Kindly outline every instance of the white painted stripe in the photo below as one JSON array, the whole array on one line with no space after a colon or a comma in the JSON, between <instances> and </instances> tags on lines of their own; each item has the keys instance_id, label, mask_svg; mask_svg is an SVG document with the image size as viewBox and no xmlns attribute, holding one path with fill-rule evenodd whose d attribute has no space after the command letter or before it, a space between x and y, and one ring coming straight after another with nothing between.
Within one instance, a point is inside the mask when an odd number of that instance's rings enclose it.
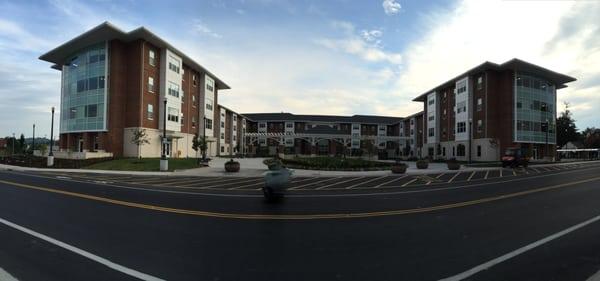
<instances>
[{"instance_id":1,"label":"white painted stripe","mask_svg":"<svg viewBox=\"0 0 600 281\"><path fill-rule=\"evenodd\" d=\"M518 249L482 264L472 268L466 271L456 275L446 278L439 280L442 281L453 281L462 280L467 278L482 271L486 270L498 264L535 248L558 238L576 230L583 227L600 220L600 215L566 229L554 234L532 243Z\"/></svg>"},{"instance_id":2,"label":"white painted stripe","mask_svg":"<svg viewBox=\"0 0 600 281\"><path fill-rule=\"evenodd\" d=\"M381 176L379 177L378 177L362 182L346 187L346 189L350 189L358 186L364 184L375 181L376 180L381 179L386 177L388 176Z\"/></svg>"},{"instance_id":3,"label":"white painted stripe","mask_svg":"<svg viewBox=\"0 0 600 281\"><path fill-rule=\"evenodd\" d=\"M418 178L415 178L410 181L405 183L406 184L401 185L401 187L404 187L418 180Z\"/></svg>"},{"instance_id":4,"label":"white painted stripe","mask_svg":"<svg viewBox=\"0 0 600 281\"><path fill-rule=\"evenodd\" d=\"M447 173L442 173L437 176L434 178L438 179Z\"/></svg>"},{"instance_id":5,"label":"white painted stripe","mask_svg":"<svg viewBox=\"0 0 600 281\"><path fill-rule=\"evenodd\" d=\"M402 175L404 176L399 176L394 179L380 184L374 187L377 188L378 188L387 184L389 184L395 182L408 176L409 175Z\"/></svg>"},{"instance_id":6,"label":"white painted stripe","mask_svg":"<svg viewBox=\"0 0 600 281\"><path fill-rule=\"evenodd\" d=\"M18 281L17 279L7 272L1 268L0 269L0 280L5 281Z\"/></svg>"},{"instance_id":7,"label":"white painted stripe","mask_svg":"<svg viewBox=\"0 0 600 281\"><path fill-rule=\"evenodd\" d=\"M503 170L505 169L500 169L499 175L500 179L503 175Z\"/></svg>"},{"instance_id":8,"label":"white painted stripe","mask_svg":"<svg viewBox=\"0 0 600 281\"><path fill-rule=\"evenodd\" d=\"M312 182L297 186L289 188L287 189L292 190L299 189L299 188L312 185L314 184L318 184L320 183L329 181L337 179L342 177L337 176L339 177L329 178L328 178L321 180L319 180L315 182Z\"/></svg>"},{"instance_id":9,"label":"white painted stripe","mask_svg":"<svg viewBox=\"0 0 600 281\"><path fill-rule=\"evenodd\" d=\"M344 183L353 181L363 179L361 178L365 178L365 176L360 176L362 177L354 178L353 178L339 182L335 182L331 184L326 185L316 188L316 190L320 190L331 186Z\"/></svg>"},{"instance_id":10,"label":"white painted stripe","mask_svg":"<svg viewBox=\"0 0 600 281\"><path fill-rule=\"evenodd\" d=\"M123 266L112 262L106 259L93 254L89 252L76 247L65 243L55 239L22 226L16 224L1 218L0 219L0 223L35 237L77 254L106 266L112 269L136 278L143 280L164 280Z\"/></svg>"},{"instance_id":11,"label":"white painted stripe","mask_svg":"<svg viewBox=\"0 0 600 281\"><path fill-rule=\"evenodd\" d=\"M512 172L513 176L516 176L517 175L515 170L513 168Z\"/></svg>"},{"instance_id":12,"label":"white painted stripe","mask_svg":"<svg viewBox=\"0 0 600 281\"><path fill-rule=\"evenodd\" d=\"M535 172L540 173L540 170L536 168L531 167L530 169L534 170Z\"/></svg>"},{"instance_id":13,"label":"white painted stripe","mask_svg":"<svg viewBox=\"0 0 600 281\"><path fill-rule=\"evenodd\" d=\"M485 175L484 178L485 179L487 179L489 174L490 170L487 170Z\"/></svg>"},{"instance_id":14,"label":"white painted stripe","mask_svg":"<svg viewBox=\"0 0 600 281\"><path fill-rule=\"evenodd\" d=\"M600 271L598 271L598 272L588 278L586 281L600 281Z\"/></svg>"},{"instance_id":15,"label":"white painted stripe","mask_svg":"<svg viewBox=\"0 0 600 281\"><path fill-rule=\"evenodd\" d=\"M470 181L474 175L475 175L476 171L473 171L471 175L468 177L467 181Z\"/></svg>"},{"instance_id":16,"label":"white painted stripe","mask_svg":"<svg viewBox=\"0 0 600 281\"><path fill-rule=\"evenodd\" d=\"M247 187L256 186L261 186L265 184L262 180L259 182L258 182L250 184L243 185L229 188L226 189L230 190L234 190L243 188Z\"/></svg>"},{"instance_id":17,"label":"white painted stripe","mask_svg":"<svg viewBox=\"0 0 600 281\"><path fill-rule=\"evenodd\" d=\"M448 183L450 183L462 172L457 172L452 178L448 180Z\"/></svg>"}]
</instances>

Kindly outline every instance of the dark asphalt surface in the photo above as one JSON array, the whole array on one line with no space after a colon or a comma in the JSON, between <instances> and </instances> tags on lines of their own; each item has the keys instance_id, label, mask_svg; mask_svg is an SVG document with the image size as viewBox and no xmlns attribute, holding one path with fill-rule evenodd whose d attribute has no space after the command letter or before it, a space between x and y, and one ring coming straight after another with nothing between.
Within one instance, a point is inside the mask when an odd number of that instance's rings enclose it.
<instances>
[{"instance_id":1,"label":"dark asphalt surface","mask_svg":"<svg viewBox=\"0 0 600 281\"><path fill-rule=\"evenodd\" d=\"M596 216L600 215L600 166L582 166L575 170L554 171L550 173L491 179L477 182L441 184L431 189L410 188L337 191L306 191L291 194L279 204L269 204L254 193L171 193L166 189L160 192L64 180L14 172L0 172L0 180L106 198L179 209L242 214L338 214L400 210L431 207L500 196L562 184L570 184L558 188L474 205L402 215L314 220L257 220L206 217L124 206L28 188L0 181L0 218L7 220L90 252L126 267L167 280L436 280L454 275ZM584 280L600 269L600 221L566 235L473 276L468 280ZM49 243L0 224L0 267L22 280L127 280L131 277Z\"/></svg>"}]
</instances>

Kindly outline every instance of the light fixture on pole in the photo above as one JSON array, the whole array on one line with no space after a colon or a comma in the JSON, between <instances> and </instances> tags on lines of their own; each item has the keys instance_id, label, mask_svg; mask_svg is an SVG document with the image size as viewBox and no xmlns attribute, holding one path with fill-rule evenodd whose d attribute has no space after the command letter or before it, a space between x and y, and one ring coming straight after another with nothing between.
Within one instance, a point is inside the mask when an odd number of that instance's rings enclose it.
<instances>
[{"instance_id":1,"label":"light fixture on pole","mask_svg":"<svg viewBox=\"0 0 600 281\"><path fill-rule=\"evenodd\" d=\"M51 109L52 118L51 121L51 130L50 143L50 147L48 156L47 161L47 165L48 167L52 167L54 162L53 147L53 131L54 115L55 109L53 106Z\"/></svg>"},{"instance_id":2,"label":"light fixture on pole","mask_svg":"<svg viewBox=\"0 0 600 281\"><path fill-rule=\"evenodd\" d=\"M167 98L165 97L163 101L163 136L161 144L162 146L162 153L160 163L160 171L168 171L168 160L166 156L167 150L166 152L167 146L166 126L167 112Z\"/></svg>"}]
</instances>

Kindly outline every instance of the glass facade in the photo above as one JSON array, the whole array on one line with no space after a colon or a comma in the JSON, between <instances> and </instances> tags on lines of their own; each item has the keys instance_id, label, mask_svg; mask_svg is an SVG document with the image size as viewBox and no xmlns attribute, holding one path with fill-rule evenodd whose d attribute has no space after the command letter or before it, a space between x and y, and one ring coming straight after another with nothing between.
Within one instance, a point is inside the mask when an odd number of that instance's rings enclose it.
<instances>
[{"instance_id":1,"label":"glass facade","mask_svg":"<svg viewBox=\"0 0 600 281\"><path fill-rule=\"evenodd\" d=\"M79 51L71 56L62 68L61 112L60 133L87 131L102 131L106 130L106 86L107 55L105 42Z\"/></svg>"},{"instance_id":2,"label":"glass facade","mask_svg":"<svg viewBox=\"0 0 600 281\"><path fill-rule=\"evenodd\" d=\"M546 134L548 143L554 144L556 136L556 106L555 102L556 93L555 86L540 78L525 74L517 73L515 84L515 109L516 114L515 131L515 142L546 143Z\"/></svg>"}]
</instances>

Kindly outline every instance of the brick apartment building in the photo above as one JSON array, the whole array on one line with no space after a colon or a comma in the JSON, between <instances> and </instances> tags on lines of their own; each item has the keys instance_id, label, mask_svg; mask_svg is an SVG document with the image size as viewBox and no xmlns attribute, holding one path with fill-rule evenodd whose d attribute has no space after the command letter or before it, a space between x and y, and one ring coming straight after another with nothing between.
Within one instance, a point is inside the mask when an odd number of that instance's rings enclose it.
<instances>
[{"instance_id":1,"label":"brick apartment building","mask_svg":"<svg viewBox=\"0 0 600 281\"><path fill-rule=\"evenodd\" d=\"M441 84L414 99L416 101L424 103L423 140L422 156L428 156L438 159L455 158L459 160L488 161L498 161L507 148L514 147L526 148L529 155L537 159L545 157L553 157L556 149L556 90L566 88L566 84L576 79L518 59L513 59L502 64L487 62L481 64L456 77Z\"/></svg>"},{"instance_id":2,"label":"brick apartment building","mask_svg":"<svg viewBox=\"0 0 600 281\"><path fill-rule=\"evenodd\" d=\"M208 156L217 156L222 140L217 137L225 129L218 126L221 114L217 99L222 90L229 89L228 85L202 66L142 26L127 33L109 23L105 22L41 56L40 59L55 64L51 67L61 71L60 151L56 157L85 158L111 156L124 157L160 157L163 148L169 157L194 157L198 154L192 148L192 141L195 134L206 135L209 140ZM151 143L139 148L131 142L133 132L139 129L145 129ZM166 109L167 142L162 145L163 120Z\"/></svg>"},{"instance_id":3,"label":"brick apartment building","mask_svg":"<svg viewBox=\"0 0 600 281\"><path fill-rule=\"evenodd\" d=\"M396 117L356 115L351 116L315 115L296 115L289 113L250 113L242 115L247 118L246 146L248 155L273 155L277 153L304 155L326 155L330 156L343 154L359 156L369 152L382 158L394 157L398 155L403 155L403 151L409 132L404 129L406 126L403 118Z\"/></svg>"},{"instance_id":4,"label":"brick apartment building","mask_svg":"<svg viewBox=\"0 0 600 281\"><path fill-rule=\"evenodd\" d=\"M228 85L189 57L143 27L126 33L106 22L42 55L40 59L53 63L53 68L61 71L60 151L54 154L59 158L126 157L159 157L164 149L169 157L195 157L200 154L192 149L192 137L206 135L209 142L208 156L241 154L248 155L272 155L283 152L298 155L375 154L382 158L397 157L421 157L481 161L496 161L509 147L524 147L534 159L554 155L556 139L556 91L576 79L517 59L500 64L486 62L418 96L414 101L424 103L423 111L406 117L366 116L295 115L288 113L261 113L239 114L228 108L218 104L218 96ZM151 143L139 148L131 140L134 132L145 128ZM163 143L162 135L164 112L166 116L167 141Z\"/></svg>"}]
</instances>

